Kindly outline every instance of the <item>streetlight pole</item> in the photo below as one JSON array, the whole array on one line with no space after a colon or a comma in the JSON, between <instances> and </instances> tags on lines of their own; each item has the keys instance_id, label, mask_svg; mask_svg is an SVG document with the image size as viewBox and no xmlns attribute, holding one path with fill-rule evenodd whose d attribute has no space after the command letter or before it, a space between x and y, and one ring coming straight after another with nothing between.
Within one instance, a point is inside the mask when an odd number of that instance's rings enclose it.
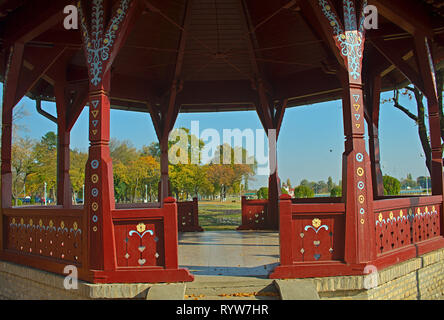
<instances>
[{"instance_id":1,"label":"streetlight pole","mask_svg":"<svg viewBox=\"0 0 444 320\"><path fill-rule=\"evenodd\" d=\"M47 203L47 192L46 187L47 189L47 184L48 183L44 182L44 204L46 207Z\"/></svg>"},{"instance_id":2,"label":"streetlight pole","mask_svg":"<svg viewBox=\"0 0 444 320\"><path fill-rule=\"evenodd\" d=\"M148 192L147 191L148 187L149 186L145 185L145 203L148 203Z\"/></svg>"}]
</instances>

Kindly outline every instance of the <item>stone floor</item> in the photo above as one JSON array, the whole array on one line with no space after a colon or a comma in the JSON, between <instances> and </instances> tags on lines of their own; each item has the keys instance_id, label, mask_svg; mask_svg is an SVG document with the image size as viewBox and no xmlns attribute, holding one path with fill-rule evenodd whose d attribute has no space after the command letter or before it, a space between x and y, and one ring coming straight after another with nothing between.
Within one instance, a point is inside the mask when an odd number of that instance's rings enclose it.
<instances>
[{"instance_id":1,"label":"stone floor","mask_svg":"<svg viewBox=\"0 0 444 320\"><path fill-rule=\"evenodd\" d=\"M279 264L279 232L253 231L204 231L206 232L183 233L179 233L179 263L180 267L186 267L195 275L204 275L209 276L213 275L232 276L248 276L265 277Z\"/></svg>"}]
</instances>

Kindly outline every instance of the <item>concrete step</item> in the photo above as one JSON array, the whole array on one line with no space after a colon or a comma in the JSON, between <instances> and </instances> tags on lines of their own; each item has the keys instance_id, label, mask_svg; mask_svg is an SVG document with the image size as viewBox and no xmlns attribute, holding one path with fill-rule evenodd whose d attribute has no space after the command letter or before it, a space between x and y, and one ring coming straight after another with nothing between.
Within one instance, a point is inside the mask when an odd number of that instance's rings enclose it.
<instances>
[{"instance_id":1,"label":"concrete step","mask_svg":"<svg viewBox=\"0 0 444 320\"><path fill-rule=\"evenodd\" d=\"M187 283L185 293L185 300L280 300L280 296L277 288L275 285L273 280L253 277L240 277L218 276L196 276L195 281L191 283Z\"/></svg>"}]
</instances>

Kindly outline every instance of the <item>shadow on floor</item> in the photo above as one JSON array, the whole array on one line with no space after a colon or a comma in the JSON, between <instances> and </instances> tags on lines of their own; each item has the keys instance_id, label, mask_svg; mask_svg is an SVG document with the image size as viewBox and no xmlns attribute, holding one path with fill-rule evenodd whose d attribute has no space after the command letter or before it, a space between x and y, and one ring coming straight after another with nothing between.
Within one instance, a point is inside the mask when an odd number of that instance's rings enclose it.
<instances>
[{"instance_id":1,"label":"shadow on floor","mask_svg":"<svg viewBox=\"0 0 444 320\"><path fill-rule=\"evenodd\" d=\"M195 275L224 276L256 276L265 277L269 275L280 263L274 263L272 264L264 265L253 267L224 267L210 266L206 267L202 266L190 266L182 265L179 267L187 268L191 273Z\"/></svg>"}]
</instances>

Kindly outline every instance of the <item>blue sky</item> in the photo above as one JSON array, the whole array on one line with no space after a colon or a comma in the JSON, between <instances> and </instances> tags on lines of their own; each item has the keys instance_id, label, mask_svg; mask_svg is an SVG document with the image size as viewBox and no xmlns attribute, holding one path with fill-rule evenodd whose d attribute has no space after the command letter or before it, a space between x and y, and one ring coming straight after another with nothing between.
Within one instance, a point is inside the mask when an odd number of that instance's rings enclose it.
<instances>
[{"instance_id":1,"label":"blue sky","mask_svg":"<svg viewBox=\"0 0 444 320\"><path fill-rule=\"evenodd\" d=\"M298 185L303 178L312 181L326 180L330 175L337 184L342 177L342 155L344 148L344 140L342 116L342 106L340 100L324 103L287 109L278 142L278 171L282 181L289 178L293 185ZM381 104L380 125L380 139L382 172L400 179L410 173L415 177L427 174L424 159L420 156L422 152L415 123L390 104ZM129 140L137 149L157 140L149 114L115 110L111 112L111 137L121 140ZM222 138L223 129L263 129L255 111L240 112L189 114L180 114L176 123L175 128L183 127L191 128L191 121L199 121L200 132L207 128L216 129ZM26 130L21 130L20 135L38 139L49 131L56 131L56 126L35 111L35 102L25 97L19 104L23 106L29 115L20 123L26 126ZM71 147L86 151L88 147L88 111L86 107L73 129L71 135ZM404 106L416 113L416 103L404 97L400 99ZM250 183L250 187L258 187L267 184L268 177L258 176L255 182ZM43 103L44 109L55 115L55 105L51 103ZM393 93L384 93L382 98L389 98ZM0 97L3 91L0 83Z\"/></svg>"}]
</instances>

